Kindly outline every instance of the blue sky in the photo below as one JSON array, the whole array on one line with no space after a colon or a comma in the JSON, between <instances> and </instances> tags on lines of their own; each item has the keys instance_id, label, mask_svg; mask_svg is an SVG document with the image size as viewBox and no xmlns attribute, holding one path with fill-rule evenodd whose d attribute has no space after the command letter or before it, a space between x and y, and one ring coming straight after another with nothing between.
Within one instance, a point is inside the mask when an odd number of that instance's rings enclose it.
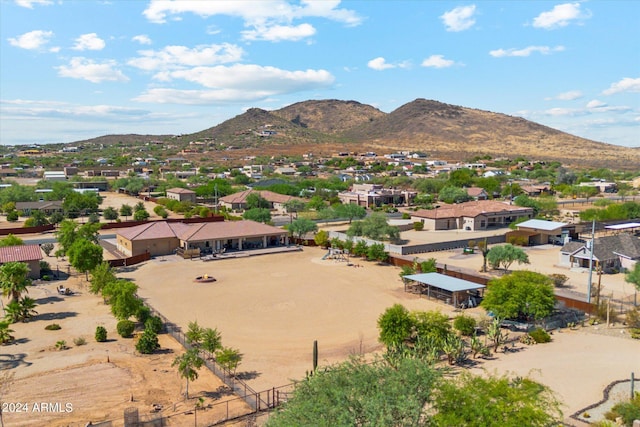
<instances>
[{"instance_id":1,"label":"blue sky","mask_svg":"<svg viewBox=\"0 0 640 427\"><path fill-rule=\"evenodd\" d=\"M310 99L355 100L389 112L418 97L521 117L576 135L611 144L640 147L640 2L636 1L408 1L162 0L132 1L0 0L0 143L4 145L69 142L110 134L189 134L214 126L253 107L272 110Z\"/></svg>"}]
</instances>

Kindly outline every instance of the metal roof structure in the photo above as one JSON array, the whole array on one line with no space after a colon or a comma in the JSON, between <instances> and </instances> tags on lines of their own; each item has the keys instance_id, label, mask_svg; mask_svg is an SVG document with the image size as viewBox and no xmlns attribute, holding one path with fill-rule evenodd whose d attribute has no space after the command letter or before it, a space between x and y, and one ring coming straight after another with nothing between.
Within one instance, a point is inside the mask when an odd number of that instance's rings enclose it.
<instances>
[{"instance_id":1,"label":"metal roof structure","mask_svg":"<svg viewBox=\"0 0 640 427\"><path fill-rule=\"evenodd\" d=\"M531 219L517 224L517 228L522 228L535 229L543 231L553 231L563 227L565 227L569 224L566 223L551 221L536 219Z\"/></svg>"},{"instance_id":2,"label":"metal roof structure","mask_svg":"<svg viewBox=\"0 0 640 427\"><path fill-rule=\"evenodd\" d=\"M461 279L456 278L438 273L423 273L421 274L416 274L403 276L403 278L421 283L426 285L436 287L451 292L458 292L485 288L485 286L480 284Z\"/></svg>"},{"instance_id":3,"label":"metal roof structure","mask_svg":"<svg viewBox=\"0 0 640 427\"><path fill-rule=\"evenodd\" d=\"M633 222L631 223L625 223L621 224L609 225L605 226L605 229L616 230L622 230L636 228L640 227L640 223Z\"/></svg>"}]
</instances>

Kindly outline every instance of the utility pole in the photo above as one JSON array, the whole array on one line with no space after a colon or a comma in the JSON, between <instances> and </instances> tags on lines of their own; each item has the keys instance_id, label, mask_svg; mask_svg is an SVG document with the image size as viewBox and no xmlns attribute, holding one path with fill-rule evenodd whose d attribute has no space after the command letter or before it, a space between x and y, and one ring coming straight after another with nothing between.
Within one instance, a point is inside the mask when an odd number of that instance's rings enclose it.
<instances>
[{"instance_id":1,"label":"utility pole","mask_svg":"<svg viewBox=\"0 0 640 427\"><path fill-rule=\"evenodd\" d=\"M592 278L593 268L594 247L595 231L595 219L593 219L592 226L592 234L590 244L590 257L588 277L587 301L587 303L591 303Z\"/></svg>"}]
</instances>

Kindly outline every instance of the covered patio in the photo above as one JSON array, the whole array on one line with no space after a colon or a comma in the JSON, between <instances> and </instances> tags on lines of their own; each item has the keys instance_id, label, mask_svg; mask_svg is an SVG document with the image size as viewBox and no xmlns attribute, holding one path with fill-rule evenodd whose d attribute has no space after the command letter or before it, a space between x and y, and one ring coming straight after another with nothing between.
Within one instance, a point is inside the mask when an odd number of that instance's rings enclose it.
<instances>
[{"instance_id":1,"label":"covered patio","mask_svg":"<svg viewBox=\"0 0 640 427\"><path fill-rule=\"evenodd\" d=\"M457 308L468 308L477 306L481 301L483 293L484 285L434 272L432 273L427 273L408 275L403 276L405 291L412 292L416 292L422 295L426 295L429 299L434 298L442 301ZM414 282L412 284L407 282Z\"/></svg>"}]
</instances>

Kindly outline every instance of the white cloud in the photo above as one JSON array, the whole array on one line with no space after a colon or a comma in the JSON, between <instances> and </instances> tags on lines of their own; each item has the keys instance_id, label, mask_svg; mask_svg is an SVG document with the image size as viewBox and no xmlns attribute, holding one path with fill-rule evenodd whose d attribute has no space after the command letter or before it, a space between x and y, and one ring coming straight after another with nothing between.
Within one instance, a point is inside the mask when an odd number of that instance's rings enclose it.
<instances>
[{"instance_id":1,"label":"white cloud","mask_svg":"<svg viewBox=\"0 0 640 427\"><path fill-rule=\"evenodd\" d=\"M607 106L607 104L598 100L591 100L586 104L586 108L589 109L595 109L605 107Z\"/></svg>"},{"instance_id":2,"label":"white cloud","mask_svg":"<svg viewBox=\"0 0 640 427\"><path fill-rule=\"evenodd\" d=\"M9 38L8 40L11 45L19 48L31 50L35 50L40 48L49 42L51 37L55 34L51 31L36 30L21 35L15 38Z\"/></svg>"},{"instance_id":3,"label":"white cloud","mask_svg":"<svg viewBox=\"0 0 640 427\"><path fill-rule=\"evenodd\" d=\"M235 45L225 43L218 45L214 44L197 46L191 49L184 46L166 46L161 50L146 50L138 51L139 57L129 60L127 64L138 68L150 71L172 69L188 66L199 66L220 64L240 61L245 53L242 48Z\"/></svg>"},{"instance_id":4,"label":"white cloud","mask_svg":"<svg viewBox=\"0 0 640 427\"><path fill-rule=\"evenodd\" d=\"M312 25L306 23L296 26L291 26L275 25L268 27L264 27L260 26L253 30L242 31L243 39L254 41L260 40L276 42L288 40L293 41L297 41L315 35L316 31Z\"/></svg>"},{"instance_id":5,"label":"white cloud","mask_svg":"<svg viewBox=\"0 0 640 427\"><path fill-rule=\"evenodd\" d=\"M564 51L564 46L548 47L550 46L531 46L521 49L509 48L511 49L499 49L490 51L489 54L494 57L527 57L536 52L546 55L551 53Z\"/></svg>"},{"instance_id":6,"label":"white cloud","mask_svg":"<svg viewBox=\"0 0 640 427\"><path fill-rule=\"evenodd\" d=\"M27 8L32 9L34 4L45 5L49 5L54 3L50 0L15 0L16 5Z\"/></svg>"},{"instance_id":7,"label":"white cloud","mask_svg":"<svg viewBox=\"0 0 640 427\"><path fill-rule=\"evenodd\" d=\"M132 41L135 41L143 45L148 45L152 44L152 42L150 38L146 35L137 35L133 37L132 36Z\"/></svg>"},{"instance_id":8,"label":"white cloud","mask_svg":"<svg viewBox=\"0 0 640 427\"><path fill-rule=\"evenodd\" d=\"M117 63L111 60L101 63L97 63L86 58L78 57L73 57L69 64L57 67L59 76L87 80L94 83L100 83L104 81L127 81L129 80L120 70L116 69Z\"/></svg>"},{"instance_id":9,"label":"white cloud","mask_svg":"<svg viewBox=\"0 0 640 427\"><path fill-rule=\"evenodd\" d=\"M329 72L322 70L291 71L265 66L237 64L232 66L200 67L187 70L166 71L153 76L160 81L171 81L180 79L192 83L199 84L209 90L183 90L168 88L154 88L139 96L134 100L142 102L175 103L182 104L208 104L220 102L254 101L276 95L319 89L331 86L335 79Z\"/></svg>"},{"instance_id":10,"label":"white cloud","mask_svg":"<svg viewBox=\"0 0 640 427\"><path fill-rule=\"evenodd\" d=\"M411 64L407 61L396 63L387 63L384 57L378 57L368 61L367 66L372 69L380 71L387 69L398 68L409 68Z\"/></svg>"},{"instance_id":11,"label":"white cloud","mask_svg":"<svg viewBox=\"0 0 640 427\"><path fill-rule=\"evenodd\" d=\"M469 6L465 6L457 7L441 15L440 18L443 22L447 31L457 32L466 30L472 27L476 22L474 18L476 7L474 4Z\"/></svg>"},{"instance_id":12,"label":"white cloud","mask_svg":"<svg viewBox=\"0 0 640 427\"><path fill-rule=\"evenodd\" d=\"M452 60L444 59L444 55L431 55L431 56L423 60L424 61L420 64L424 67L441 68L446 68L454 65L456 63Z\"/></svg>"},{"instance_id":13,"label":"white cloud","mask_svg":"<svg viewBox=\"0 0 640 427\"><path fill-rule=\"evenodd\" d=\"M581 91L575 90L573 91L569 91L561 93L555 96L556 97L544 98L547 100L557 100L568 101L575 100L581 98L582 98L583 95Z\"/></svg>"},{"instance_id":14,"label":"white cloud","mask_svg":"<svg viewBox=\"0 0 640 427\"><path fill-rule=\"evenodd\" d=\"M587 113L583 110L579 109L561 108L552 108L545 111L544 110L544 114L552 116L578 116L586 114Z\"/></svg>"},{"instance_id":15,"label":"white cloud","mask_svg":"<svg viewBox=\"0 0 640 427\"><path fill-rule=\"evenodd\" d=\"M284 0L238 1L191 1L151 0L147 8L143 13L148 20L155 23L164 23L170 18L178 21L184 13L192 13L205 18L217 15L223 15L241 18L247 30L242 32L243 38L247 40L276 41L288 40L297 41L313 35L317 32L314 27L307 23L292 25L292 21L309 18L323 18L342 23L349 26L356 26L362 22L362 18L350 9L339 8L340 0L317 1L313 0L302 0L297 4Z\"/></svg>"},{"instance_id":16,"label":"white cloud","mask_svg":"<svg viewBox=\"0 0 640 427\"><path fill-rule=\"evenodd\" d=\"M567 26L573 21L581 21L590 18L591 14L588 10L585 12L581 11L581 4L577 2L575 3L568 3L557 5L550 11L544 12L537 16L533 21L533 28L553 29Z\"/></svg>"},{"instance_id":17,"label":"white cloud","mask_svg":"<svg viewBox=\"0 0 640 427\"><path fill-rule=\"evenodd\" d=\"M89 34L84 34L79 37L75 39L76 44L74 45L72 49L81 51L88 50L101 50L106 46L105 41L98 37L96 33L87 33Z\"/></svg>"},{"instance_id":18,"label":"white cloud","mask_svg":"<svg viewBox=\"0 0 640 427\"><path fill-rule=\"evenodd\" d=\"M602 92L605 95L610 95L622 92L640 92L640 78L624 78L618 82L612 83L610 87Z\"/></svg>"}]
</instances>

